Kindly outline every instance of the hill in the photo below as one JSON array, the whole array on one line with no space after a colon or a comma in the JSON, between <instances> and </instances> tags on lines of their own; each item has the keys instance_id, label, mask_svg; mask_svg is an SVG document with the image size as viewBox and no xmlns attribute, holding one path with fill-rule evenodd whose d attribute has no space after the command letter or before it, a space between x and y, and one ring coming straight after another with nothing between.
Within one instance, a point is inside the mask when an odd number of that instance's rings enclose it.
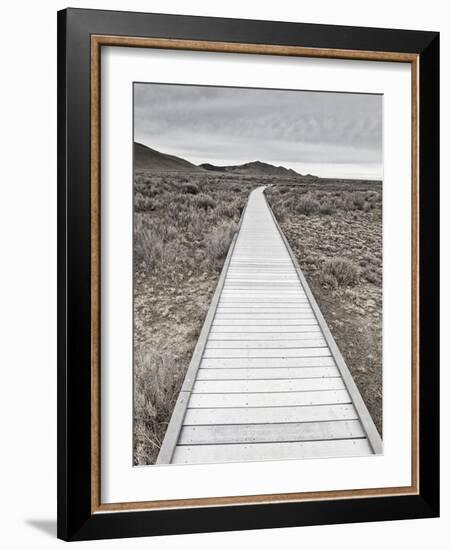
<instances>
[{"instance_id":1,"label":"hill","mask_svg":"<svg viewBox=\"0 0 451 550\"><path fill-rule=\"evenodd\" d=\"M245 175L261 175L272 176L287 177L294 178L302 176L292 169L288 169L282 166L275 166L271 164L259 161L252 161L254 162L245 163L241 165L221 166L217 166L210 164L201 164L200 167L206 170L213 171L233 173Z\"/></svg>"},{"instance_id":2,"label":"hill","mask_svg":"<svg viewBox=\"0 0 451 550\"><path fill-rule=\"evenodd\" d=\"M160 172L166 171L170 172L174 171L183 172L200 172L204 170L186 160L172 155L165 154L150 148L140 143L134 142L134 168L139 169Z\"/></svg>"},{"instance_id":3,"label":"hill","mask_svg":"<svg viewBox=\"0 0 451 550\"><path fill-rule=\"evenodd\" d=\"M275 166L271 164L260 161L255 161L237 165L220 166L207 163L203 163L198 166L182 158L172 155L166 154L146 146L135 141L134 146L134 167L138 170L145 170L157 172L193 172L200 173L210 172L227 173L232 175L253 176L269 176L302 180L307 182L318 180L315 176L308 175L304 176L293 170L282 166Z\"/></svg>"}]
</instances>

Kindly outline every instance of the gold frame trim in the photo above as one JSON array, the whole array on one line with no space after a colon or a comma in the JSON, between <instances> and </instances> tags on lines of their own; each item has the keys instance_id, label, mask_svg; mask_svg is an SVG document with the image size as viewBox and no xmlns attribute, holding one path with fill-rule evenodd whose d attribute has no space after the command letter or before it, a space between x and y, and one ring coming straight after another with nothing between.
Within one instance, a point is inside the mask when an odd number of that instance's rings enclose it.
<instances>
[{"instance_id":1,"label":"gold frame trim","mask_svg":"<svg viewBox=\"0 0 451 550\"><path fill-rule=\"evenodd\" d=\"M289 46L135 37L104 35L91 35L91 42L91 339L91 513L98 513L140 510L160 510L164 509L296 502L410 495L419 495L419 253L419 55L406 53L295 47ZM412 312L412 477L411 486L367 489L235 496L102 504L100 497L100 260L100 55L102 46L133 47L214 52L362 60L411 63L412 73L412 134L411 138L412 158Z\"/></svg>"}]
</instances>

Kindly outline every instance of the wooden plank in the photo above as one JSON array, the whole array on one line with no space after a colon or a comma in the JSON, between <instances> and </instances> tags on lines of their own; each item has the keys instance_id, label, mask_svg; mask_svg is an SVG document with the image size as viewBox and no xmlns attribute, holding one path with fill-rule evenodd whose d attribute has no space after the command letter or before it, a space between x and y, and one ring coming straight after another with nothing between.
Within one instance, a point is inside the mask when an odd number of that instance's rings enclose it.
<instances>
[{"instance_id":1,"label":"wooden plank","mask_svg":"<svg viewBox=\"0 0 451 550\"><path fill-rule=\"evenodd\" d=\"M248 369L244 368L226 369L218 369L200 368L197 375L197 380L232 380L255 379L291 379L336 377L340 376L338 369L334 366L332 367L315 367L309 368L305 367L273 368L266 368L262 369L254 368Z\"/></svg>"},{"instance_id":2,"label":"wooden plank","mask_svg":"<svg viewBox=\"0 0 451 550\"><path fill-rule=\"evenodd\" d=\"M242 407L265 407L319 405L347 404L351 403L351 398L346 390L329 390L325 391L265 393L205 394L192 394L189 403L189 408L208 408L229 407L233 408Z\"/></svg>"},{"instance_id":3,"label":"wooden plank","mask_svg":"<svg viewBox=\"0 0 451 550\"><path fill-rule=\"evenodd\" d=\"M277 320L286 318L290 319L299 317L302 318L315 318L313 312L309 307L305 306L286 308L280 305L275 304L269 307L243 307L239 308L235 307L229 307L225 309L222 307L216 312L216 318L231 318L236 315L238 319L248 317L262 319L273 318L270 316L275 315Z\"/></svg>"},{"instance_id":4,"label":"wooden plank","mask_svg":"<svg viewBox=\"0 0 451 550\"><path fill-rule=\"evenodd\" d=\"M243 281L233 281L227 282L225 288L227 291L232 290L242 290L247 291L251 289L255 291L257 290L278 292L279 290L283 290L295 292L299 292L299 285L295 282L285 282L281 281L275 282L265 282Z\"/></svg>"},{"instance_id":5,"label":"wooden plank","mask_svg":"<svg viewBox=\"0 0 451 550\"><path fill-rule=\"evenodd\" d=\"M270 263L262 261L256 260L251 262L235 262L231 264L233 269L249 270L252 269L263 269L268 271L275 270L284 270L293 268L290 261L283 263Z\"/></svg>"},{"instance_id":6,"label":"wooden plank","mask_svg":"<svg viewBox=\"0 0 451 550\"><path fill-rule=\"evenodd\" d=\"M247 284L249 283L253 285L256 284L260 286L260 282L261 284L272 283L270 284L288 283L293 283L293 286L297 286L297 279L293 276L282 276L276 274L272 276L260 276L256 275L248 276L227 276L227 284L232 285L243 282Z\"/></svg>"},{"instance_id":7,"label":"wooden plank","mask_svg":"<svg viewBox=\"0 0 451 550\"><path fill-rule=\"evenodd\" d=\"M295 300L286 300L282 302L274 300L272 301L267 301L264 297L261 299L253 299L237 300L236 297L233 301L226 299L221 300L219 306L222 313L228 313L232 312L243 313L250 312L265 313L265 308L269 314L270 313L279 310L282 312L293 313L298 311L304 313L312 313L312 310L308 302L297 299Z\"/></svg>"},{"instance_id":8,"label":"wooden plank","mask_svg":"<svg viewBox=\"0 0 451 550\"><path fill-rule=\"evenodd\" d=\"M242 276L243 274L247 276L254 277L260 277L262 278L278 276L282 275L284 277L291 277L295 276L295 272L290 265L268 268L264 270L247 268L240 268L231 266L228 272L228 278L232 277L233 278Z\"/></svg>"},{"instance_id":9,"label":"wooden plank","mask_svg":"<svg viewBox=\"0 0 451 550\"><path fill-rule=\"evenodd\" d=\"M248 265L252 266L255 265L278 266L289 266L290 262L289 258L273 258L255 257L251 258L251 257L240 256L236 255L233 259L232 266L241 265L239 266Z\"/></svg>"},{"instance_id":10,"label":"wooden plank","mask_svg":"<svg viewBox=\"0 0 451 550\"><path fill-rule=\"evenodd\" d=\"M290 316L294 315L313 316L312 311L303 305L290 305L286 304L280 305L272 304L262 305L260 302L253 305L251 304L227 305L222 305L217 312L217 316L220 317L224 315L233 315L233 314L250 316L257 315L257 316L274 314L279 315L285 314Z\"/></svg>"},{"instance_id":11,"label":"wooden plank","mask_svg":"<svg viewBox=\"0 0 451 550\"><path fill-rule=\"evenodd\" d=\"M187 426L182 429L178 445L225 444L275 442L286 442L364 438L365 434L358 420L341 421L294 423L271 425L225 425L203 426Z\"/></svg>"},{"instance_id":12,"label":"wooden plank","mask_svg":"<svg viewBox=\"0 0 451 550\"><path fill-rule=\"evenodd\" d=\"M253 259L246 259L235 257L232 260L231 265L234 266L238 265L241 266L245 265L250 266L259 265L270 266L285 265L289 266L291 263L289 258L284 260L277 259L271 260L261 258Z\"/></svg>"},{"instance_id":13,"label":"wooden plank","mask_svg":"<svg viewBox=\"0 0 451 550\"><path fill-rule=\"evenodd\" d=\"M298 303L308 303L308 302L305 296L301 291L291 292L269 292L253 291L249 290L249 291L225 293L222 294L221 298L225 301L235 301L240 302L245 301L250 302L267 301L273 303L273 302L286 303L288 302L297 304Z\"/></svg>"},{"instance_id":14,"label":"wooden plank","mask_svg":"<svg viewBox=\"0 0 451 550\"><path fill-rule=\"evenodd\" d=\"M256 280L260 279L264 281L268 279L270 280L275 279L280 279L284 280L288 278L296 282L296 275L294 269L281 269L267 270L264 272L258 269L250 270L246 271L242 270L236 270L232 268L228 270L227 279L228 281L235 280L245 280L249 279Z\"/></svg>"},{"instance_id":15,"label":"wooden plank","mask_svg":"<svg viewBox=\"0 0 451 550\"><path fill-rule=\"evenodd\" d=\"M255 306L250 305L237 307L225 306L221 305L221 307L217 312L216 317L221 318L225 316L231 316L235 315L262 318L270 318L269 315L275 315L279 318L294 318L300 316L303 318L310 317L315 317L312 311L307 305L302 305L287 307L285 305L275 304L265 307L258 304Z\"/></svg>"},{"instance_id":16,"label":"wooden plank","mask_svg":"<svg viewBox=\"0 0 451 550\"><path fill-rule=\"evenodd\" d=\"M217 332L211 332L208 341L208 345L218 342L237 342L242 341L251 343L252 342L276 342L274 343L282 342L286 340L308 340L322 337L319 327L314 331L314 327L308 332L282 333L243 333L233 332L229 333Z\"/></svg>"},{"instance_id":17,"label":"wooden plank","mask_svg":"<svg viewBox=\"0 0 451 550\"><path fill-rule=\"evenodd\" d=\"M315 339L281 340L279 341L269 340L255 341L246 340L240 341L241 340L233 341L220 341L209 339L205 349L281 349L300 348L298 347L306 348L310 347L317 348L326 346L326 341L322 338L317 338Z\"/></svg>"},{"instance_id":18,"label":"wooden plank","mask_svg":"<svg viewBox=\"0 0 451 550\"><path fill-rule=\"evenodd\" d=\"M274 264L277 263L287 263L287 259L285 255L281 255L273 254L271 256L259 254L251 254L243 252L239 252L239 247L235 255L235 260L238 261L250 262L248 261L270 262Z\"/></svg>"},{"instance_id":19,"label":"wooden plank","mask_svg":"<svg viewBox=\"0 0 451 550\"><path fill-rule=\"evenodd\" d=\"M257 256L252 256L247 258L243 256L244 257L240 257L241 260L249 262L254 262L255 265L260 265L266 261L270 261L266 258L261 258ZM273 265L282 266L286 266L290 265L286 262L286 260L279 258L278 260L274 260L272 263Z\"/></svg>"},{"instance_id":20,"label":"wooden plank","mask_svg":"<svg viewBox=\"0 0 451 550\"><path fill-rule=\"evenodd\" d=\"M286 334L302 332L310 332L315 331L320 328L316 321L315 323L310 323L287 326L285 325L265 325L256 326L248 325L244 326L240 324L228 325L212 325L210 332L212 334L221 333L219 334L235 333L238 331L243 334L277 334L279 333Z\"/></svg>"},{"instance_id":21,"label":"wooden plank","mask_svg":"<svg viewBox=\"0 0 451 550\"><path fill-rule=\"evenodd\" d=\"M262 307L271 308L275 307L288 308L306 308L311 310L311 307L306 298L296 297L271 297L265 295L256 297L254 296L227 297L223 296L221 297L220 306L229 308L238 307Z\"/></svg>"},{"instance_id":22,"label":"wooden plank","mask_svg":"<svg viewBox=\"0 0 451 550\"><path fill-rule=\"evenodd\" d=\"M254 281L240 280L232 281L226 280L226 289L237 289L243 287L245 290L249 288L257 289L259 288L264 290L271 289L276 290L280 288L286 290L299 289L299 281L294 280L292 281Z\"/></svg>"},{"instance_id":23,"label":"wooden plank","mask_svg":"<svg viewBox=\"0 0 451 550\"><path fill-rule=\"evenodd\" d=\"M184 426L192 425L241 424L267 424L297 422L313 422L337 420L347 420L358 419L358 416L353 406L348 404L336 404L334 405L325 405L281 407L254 407L232 408L188 408L185 415Z\"/></svg>"},{"instance_id":24,"label":"wooden plank","mask_svg":"<svg viewBox=\"0 0 451 550\"><path fill-rule=\"evenodd\" d=\"M222 294L222 299L232 301L268 301L272 302L275 300L281 300L284 302L292 301L296 303L301 302L306 303L306 297L301 291L279 292L256 290L241 290L238 292L227 292Z\"/></svg>"},{"instance_id":25,"label":"wooden plank","mask_svg":"<svg viewBox=\"0 0 451 550\"><path fill-rule=\"evenodd\" d=\"M266 297L279 298L289 298L296 297L300 298L305 299L305 295L303 291L299 288L294 290L290 289L269 289L255 288L249 287L251 288L245 288L229 289L225 290L222 294L223 297L255 297L257 298L262 296Z\"/></svg>"},{"instance_id":26,"label":"wooden plank","mask_svg":"<svg viewBox=\"0 0 451 550\"><path fill-rule=\"evenodd\" d=\"M233 368L269 368L304 367L314 367L335 366L334 357L328 356L326 357L279 358L243 358L238 360L234 359L220 358L203 358L201 364L201 368L224 368L228 369Z\"/></svg>"},{"instance_id":27,"label":"wooden plank","mask_svg":"<svg viewBox=\"0 0 451 550\"><path fill-rule=\"evenodd\" d=\"M296 296L301 296L305 299L305 295L302 289L298 288L293 290L294 289L290 289L278 288L280 289L249 287L251 288L235 288L237 289L230 288L223 291L222 296L228 297L231 296L233 297L238 296L254 296L258 298L260 296L265 296L273 298L280 298Z\"/></svg>"},{"instance_id":28,"label":"wooden plank","mask_svg":"<svg viewBox=\"0 0 451 550\"><path fill-rule=\"evenodd\" d=\"M306 300L296 299L295 300L284 298L264 298L266 297L258 298L226 298L222 297L219 303L219 306L225 308L235 307L239 308L244 307L272 307L275 305L285 308L299 308L306 307L310 308L310 304Z\"/></svg>"},{"instance_id":29,"label":"wooden plank","mask_svg":"<svg viewBox=\"0 0 451 550\"><path fill-rule=\"evenodd\" d=\"M311 311L311 308L307 301L295 300L297 301L287 300L283 302L278 301L248 300L234 301L225 299L221 299L217 309L223 312L232 311L241 311L245 310L250 311L256 310L261 312L266 309L270 312L276 309L280 309L284 311L302 310Z\"/></svg>"},{"instance_id":30,"label":"wooden plank","mask_svg":"<svg viewBox=\"0 0 451 550\"><path fill-rule=\"evenodd\" d=\"M246 392L258 393L262 392L267 393L273 392L306 391L331 390L340 390L344 389L343 381L339 378L309 378L311 379L281 380L249 380L207 381L196 381L193 390L194 393L248 393Z\"/></svg>"},{"instance_id":31,"label":"wooden plank","mask_svg":"<svg viewBox=\"0 0 451 550\"><path fill-rule=\"evenodd\" d=\"M348 439L342 440L277 443L259 443L228 445L187 445L177 446L174 455L174 464L182 464L235 462L315 458L334 457L349 457L366 456L372 452L366 439Z\"/></svg>"},{"instance_id":32,"label":"wooden plank","mask_svg":"<svg viewBox=\"0 0 451 550\"><path fill-rule=\"evenodd\" d=\"M237 358L260 358L297 357L315 357L330 356L331 354L328 347L308 348L300 348L281 349L267 349L263 350L253 349L242 349L238 350L230 349L225 350L209 349L204 350L203 358L209 358L222 357L230 359Z\"/></svg>"},{"instance_id":33,"label":"wooden plank","mask_svg":"<svg viewBox=\"0 0 451 550\"><path fill-rule=\"evenodd\" d=\"M249 267L230 267L227 273L231 276L255 276L256 272L260 277L269 277L277 275L288 276L292 276L293 272L292 265L280 267L258 267L258 269L253 268Z\"/></svg>"},{"instance_id":34,"label":"wooden plank","mask_svg":"<svg viewBox=\"0 0 451 550\"><path fill-rule=\"evenodd\" d=\"M276 310L272 313L266 313L250 312L236 313L238 312L226 313L218 312L215 317L215 321L226 320L235 320L239 321L244 320L256 321L267 320L294 320L315 319L314 315L310 311L306 312L299 312L297 311L292 313L278 312Z\"/></svg>"},{"instance_id":35,"label":"wooden plank","mask_svg":"<svg viewBox=\"0 0 451 550\"><path fill-rule=\"evenodd\" d=\"M273 328L278 327L303 326L316 324L316 319L312 318L300 319L292 319L284 320L270 319L254 320L242 319L238 322L234 322L230 319L215 319L213 325L214 327L227 326L231 326L237 328L238 331L242 329L237 327L250 327L254 328L266 326Z\"/></svg>"},{"instance_id":36,"label":"wooden plank","mask_svg":"<svg viewBox=\"0 0 451 550\"><path fill-rule=\"evenodd\" d=\"M272 272L268 272L256 274L255 272L254 274L243 272L236 272L233 274L229 273L228 280L229 282L237 280L253 281L258 282L260 281L265 282L274 282L280 279L286 281L289 279L295 281L293 274L294 273L288 274L284 271L276 271Z\"/></svg>"}]
</instances>

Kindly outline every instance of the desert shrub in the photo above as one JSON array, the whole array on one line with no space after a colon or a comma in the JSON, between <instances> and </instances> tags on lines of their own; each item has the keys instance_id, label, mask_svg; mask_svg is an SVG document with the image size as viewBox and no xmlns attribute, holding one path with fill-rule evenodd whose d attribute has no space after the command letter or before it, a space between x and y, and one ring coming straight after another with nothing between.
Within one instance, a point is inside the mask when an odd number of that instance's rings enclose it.
<instances>
[{"instance_id":1,"label":"desert shrub","mask_svg":"<svg viewBox=\"0 0 451 550\"><path fill-rule=\"evenodd\" d=\"M300 198L294 205L295 211L299 214L310 215L318 212L320 208L320 203L310 195L306 193L306 195Z\"/></svg>"},{"instance_id":2,"label":"desert shrub","mask_svg":"<svg viewBox=\"0 0 451 550\"><path fill-rule=\"evenodd\" d=\"M365 200L374 206L378 203L380 203L382 199L382 196L380 192L376 191L367 191L365 195Z\"/></svg>"},{"instance_id":3,"label":"desert shrub","mask_svg":"<svg viewBox=\"0 0 451 550\"><path fill-rule=\"evenodd\" d=\"M166 228L165 235L165 239L166 241L170 241L175 240L178 236L179 232L178 228L174 225L170 225L168 224Z\"/></svg>"},{"instance_id":4,"label":"desert shrub","mask_svg":"<svg viewBox=\"0 0 451 550\"><path fill-rule=\"evenodd\" d=\"M237 229L237 225L232 222L222 222L219 226L215 227L211 233L205 238L205 242L207 253L216 259L223 259L227 254L230 244Z\"/></svg>"},{"instance_id":5,"label":"desert shrub","mask_svg":"<svg viewBox=\"0 0 451 550\"><path fill-rule=\"evenodd\" d=\"M139 192L136 192L134 196L134 207L136 212L141 212L147 210L151 204L151 200L144 196Z\"/></svg>"},{"instance_id":6,"label":"desert shrub","mask_svg":"<svg viewBox=\"0 0 451 550\"><path fill-rule=\"evenodd\" d=\"M194 197L195 199L194 204L198 207L203 208L207 211L209 208L213 208L217 205L216 204L215 200L209 195L205 193L200 193Z\"/></svg>"},{"instance_id":7,"label":"desert shrub","mask_svg":"<svg viewBox=\"0 0 451 550\"><path fill-rule=\"evenodd\" d=\"M155 194L148 194L134 193L134 207L136 212L152 211L160 207L161 207L161 202L157 199L149 198Z\"/></svg>"},{"instance_id":8,"label":"desert shrub","mask_svg":"<svg viewBox=\"0 0 451 550\"><path fill-rule=\"evenodd\" d=\"M321 268L320 278L322 283L334 287L340 287L353 286L357 284L359 280L359 268L354 263L347 259L343 258L334 258L325 261L322 265Z\"/></svg>"},{"instance_id":9,"label":"desert shrub","mask_svg":"<svg viewBox=\"0 0 451 550\"><path fill-rule=\"evenodd\" d=\"M186 195L182 193L177 193L172 196L171 203L173 205L177 205L178 209L182 208L182 209L187 205L191 203L191 195Z\"/></svg>"},{"instance_id":10,"label":"desert shrub","mask_svg":"<svg viewBox=\"0 0 451 550\"><path fill-rule=\"evenodd\" d=\"M182 190L184 193L191 194L195 195L199 193L199 186L194 183L186 183L182 185Z\"/></svg>"},{"instance_id":11,"label":"desert shrub","mask_svg":"<svg viewBox=\"0 0 451 550\"><path fill-rule=\"evenodd\" d=\"M374 284L378 282L378 276L374 270L373 268L367 267L362 273L363 278L367 281Z\"/></svg>"},{"instance_id":12,"label":"desert shrub","mask_svg":"<svg viewBox=\"0 0 451 550\"><path fill-rule=\"evenodd\" d=\"M203 233L204 229L205 218L204 214L197 209L191 207L187 214L188 226L189 229L192 233L194 237L199 237Z\"/></svg>"},{"instance_id":13,"label":"desert shrub","mask_svg":"<svg viewBox=\"0 0 451 550\"><path fill-rule=\"evenodd\" d=\"M224 201L219 204L219 205L215 210L215 211L219 217L228 218L233 219L237 217L238 213L238 209L237 209L235 204L233 203L228 203Z\"/></svg>"},{"instance_id":14,"label":"desert shrub","mask_svg":"<svg viewBox=\"0 0 451 550\"><path fill-rule=\"evenodd\" d=\"M363 210L365 205L365 194L361 192L355 192L350 195L349 200L350 208L348 209L352 209Z\"/></svg>"},{"instance_id":15,"label":"desert shrub","mask_svg":"<svg viewBox=\"0 0 451 550\"><path fill-rule=\"evenodd\" d=\"M136 193L146 194L148 188L147 184L141 181L142 180L135 179L134 185L134 189Z\"/></svg>"},{"instance_id":16,"label":"desert shrub","mask_svg":"<svg viewBox=\"0 0 451 550\"><path fill-rule=\"evenodd\" d=\"M135 351L134 364L134 427L136 444L135 463L147 463L155 461L160 449L168 423L183 381L185 370L177 357L168 352L157 353L153 352L144 352L139 349Z\"/></svg>"},{"instance_id":17,"label":"desert shrub","mask_svg":"<svg viewBox=\"0 0 451 550\"><path fill-rule=\"evenodd\" d=\"M135 179L134 188L136 193L140 193L145 196L151 198L156 196L160 194L162 190L162 186L152 181L140 181Z\"/></svg>"},{"instance_id":18,"label":"desert shrub","mask_svg":"<svg viewBox=\"0 0 451 550\"><path fill-rule=\"evenodd\" d=\"M310 256L306 256L304 260L304 263L310 266L315 264L316 262L316 260L314 256L312 255L308 255Z\"/></svg>"},{"instance_id":19,"label":"desert shrub","mask_svg":"<svg viewBox=\"0 0 451 550\"><path fill-rule=\"evenodd\" d=\"M324 215L331 215L335 213L335 209L331 202L327 201L325 201L321 203L319 210L319 214Z\"/></svg>"},{"instance_id":20,"label":"desert shrub","mask_svg":"<svg viewBox=\"0 0 451 550\"><path fill-rule=\"evenodd\" d=\"M286 209L284 209L282 205L279 205L278 207L274 209L274 212L279 223L283 223L287 218L287 215L288 213Z\"/></svg>"}]
</instances>

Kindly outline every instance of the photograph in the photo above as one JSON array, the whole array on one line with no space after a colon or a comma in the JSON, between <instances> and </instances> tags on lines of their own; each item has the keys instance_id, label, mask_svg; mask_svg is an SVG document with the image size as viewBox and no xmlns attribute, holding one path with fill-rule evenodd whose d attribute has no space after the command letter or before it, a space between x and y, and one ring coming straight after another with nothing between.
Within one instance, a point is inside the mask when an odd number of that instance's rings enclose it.
<instances>
[{"instance_id":1,"label":"photograph","mask_svg":"<svg viewBox=\"0 0 451 550\"><path fill-rule=\"evenodd\" d=\"M198 464L318 458L356 457L382 453L383 370L382 366L383 180L383 95L327 91L245 88L133 82L133 465L140 466L159 464Z\"/></svg>"},{"instance_id":2,"label":"photograph","mask_svg":"<svg viewBox=\"0 0 451 550\"><path fill-rule=\"evenodd\" d=\"M439 143L440 32L419 30L423 23L412 18L375 27L368 17L340 24L341 6L332 25L314 17L249 18L164 13L69 8L58 11L57 40L58 279L57 344L57 536L64 541L278 529L439 517L440 443Z\"/></svg>"}]
</instances>

